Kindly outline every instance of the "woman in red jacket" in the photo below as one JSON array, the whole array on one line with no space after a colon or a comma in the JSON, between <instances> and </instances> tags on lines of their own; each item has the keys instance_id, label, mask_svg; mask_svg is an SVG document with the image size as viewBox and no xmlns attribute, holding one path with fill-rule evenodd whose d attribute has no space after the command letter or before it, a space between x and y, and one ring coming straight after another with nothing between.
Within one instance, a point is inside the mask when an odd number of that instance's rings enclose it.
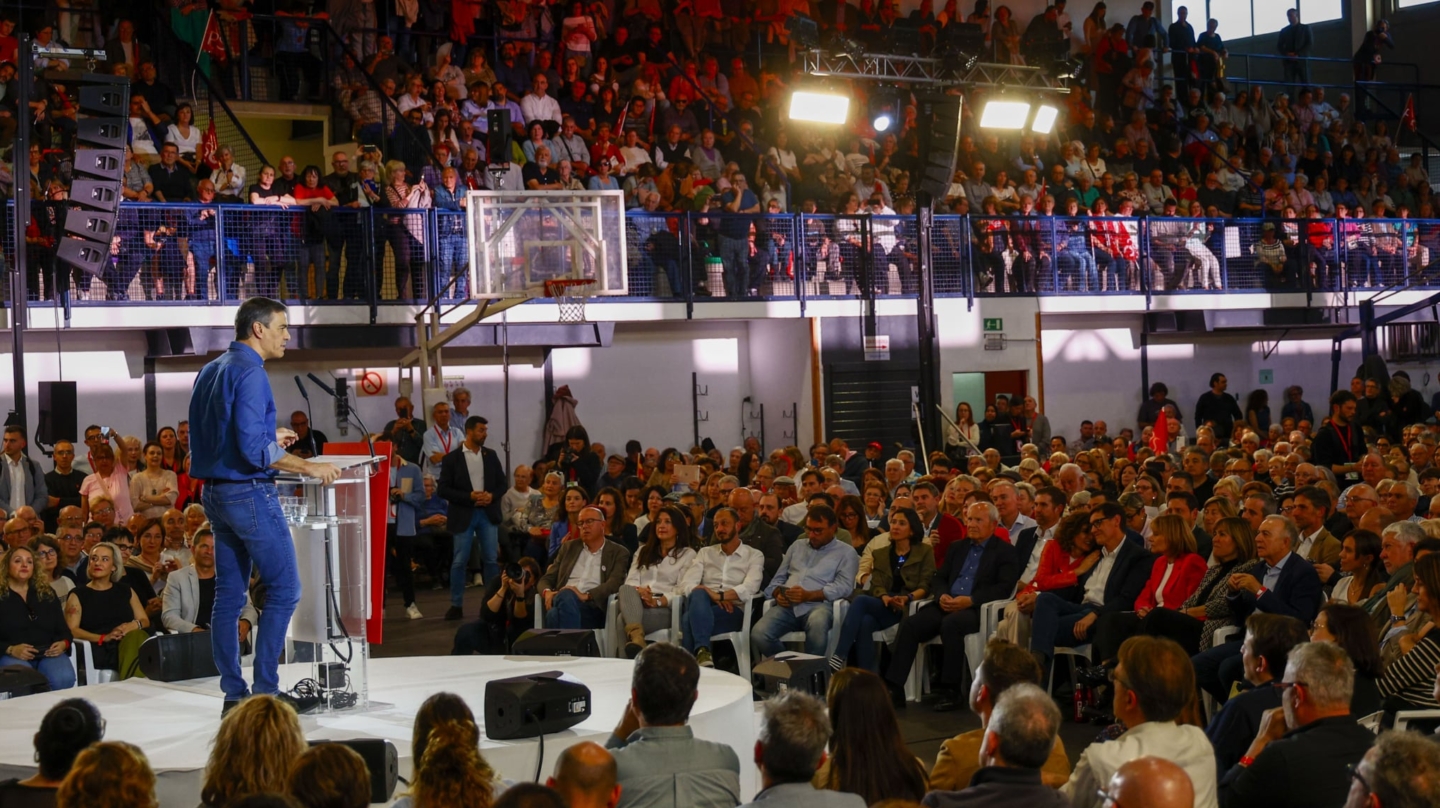
<instances>
[{"instance_id":1,"label":"woman in red jacket","mask_svg":"<svg viewBox=\"0 0 1440 808\"><path fill-rule=\"evenodd\" d=\"M1021 581L1017 597L1005 606L1003 618L997 627L996 637L1009 640L1023 648L1028 647L1031 630L1031 615L1037 595L1041 592L1071 590L1077 587L1079 577L1090 571L1101 558L1090 532L1088 513L1077 513L1064 518L1054 529L1054 537L1045 544L1035 574L1030 581Z\"/></svg>"},{"instance_id":2,"label":"woman in red jacket","mask_svg":"<svg viewBox=\"0 0 1440 808\"><path fill-rule=\"evenodd\" d=\"M1117 656L1120 643L1136 633L1142 619L1156 608L1175 608L1184 603L1199 585L1206 572L1207 562L1196 551L1196 540L1190 527L1180 516L1165 514L1152 520L1151 549L1156 557L1149 580L1135 602L1135 610L1109 613L1101 617L1096 626L1092 642L1093 660L1111 660Z\"/></svg>"}]
</instances>

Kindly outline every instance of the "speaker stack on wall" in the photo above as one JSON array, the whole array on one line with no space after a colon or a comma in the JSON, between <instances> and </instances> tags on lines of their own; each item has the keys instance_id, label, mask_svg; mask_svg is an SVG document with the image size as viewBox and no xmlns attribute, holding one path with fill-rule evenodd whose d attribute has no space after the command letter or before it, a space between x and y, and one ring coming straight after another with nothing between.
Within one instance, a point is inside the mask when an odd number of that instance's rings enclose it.
<instances>
[{"instance_id":1,"label":"speaker stack on wall","mask_svg":"<svg viewBox=\"0 0 1440 808\"><path fill-rule=\"evenodd\" d=\"M75 382L43 382L39 382L39 405L40 413L37 428L37 441L50 447L60 440L75 442L78 438L77 409L77 387Z\"/></svg>"},{"instance_id":2,"label":"speaker stack on wall","mask_svg":"<svg viewBox=\"0 0 1440 808\"><path fill-rule=\"evenodd\" d=\"M70 193L72 205L65 218L65 234L57 246L57 257L65 263L94 275L100 275L109 256L112 237L120 205L124 166L124 150L127 140L130 87L128 78L87 73L82 76L78 93L80 116L77 120L77 143L74 166L75 174Z\"/></svg>"},{"instance_id":3,"label":"speaker stack on wall","mask_svg":"<svg viewBox=\"0 0 1440 808\"><path fill-rule=\"evenodd\" d=\"M509 109L501 108L487 110L487 163L509 163L511 154L511 139L512 133Z\"/></svg>"},{"instance_id":4,"label":"speaker stack on wall","mask_svg":"<svg viewBox=\"0 0 1440 808\"><path fill-rule=\"evenodd\" d=\"M961 132L961 96L944 95L920 98L920 130L922 138L921 149L925 162L918 187L930 193L936 201L948 198L955 171ZM928 119L932 126L923 125Z\"/></svg>"}]
</instances>

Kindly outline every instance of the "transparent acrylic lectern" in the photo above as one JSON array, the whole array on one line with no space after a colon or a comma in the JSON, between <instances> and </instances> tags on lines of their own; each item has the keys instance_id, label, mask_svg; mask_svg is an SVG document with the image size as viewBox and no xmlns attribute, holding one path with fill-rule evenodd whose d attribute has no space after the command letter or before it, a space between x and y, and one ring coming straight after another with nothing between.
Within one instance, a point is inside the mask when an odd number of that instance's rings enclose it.
<instances>
[{"instance_id":1,"label":"transparent acrylic lectern","mask_svg":"<svg viewBox=\"0 0 1440 808\"><path fill-rule=\"evenodd\" d=\"M295 547L302 595L289 627L291 661L311 662L314 687L322 698L321 712L365 709L369 706L368 694L366 622L370 614L370 574L371 542L369 477L376 471L380 459L362 456L325 456L319 459L341 468L341 475L332 484L324 484L315 478L282 473L276 481Z\"/></svg>"}]
</instances>

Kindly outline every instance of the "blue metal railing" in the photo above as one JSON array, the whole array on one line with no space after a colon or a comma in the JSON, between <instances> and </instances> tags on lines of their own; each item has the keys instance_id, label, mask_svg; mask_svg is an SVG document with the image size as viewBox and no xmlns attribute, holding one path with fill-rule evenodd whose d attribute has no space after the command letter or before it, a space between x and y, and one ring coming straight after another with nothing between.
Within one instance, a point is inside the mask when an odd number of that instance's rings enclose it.
<instances>
[{"instance_id":1,"label":"blue metal railing","mask_svg":"<svg viewBox=\"0 0 1440 808\"><path fill-rule=\"evenodd\" d=\"M1440 220L1388 219L1205 219L983 216L939 215L934 220L932 251L936 294L947 296L1149 295L1218 292L1379 290L1407 286L1440 288ZM364 305L421 304L445 290L443 300L465 297L470 279L462 212L428 209L338 208L318 216L293 207L136 203L122 206L110 258L95 276L55 267L52 228L36 225L30 235L31 298L44 301L59 293L75 306L174 301L175 305L226 305L256 293L314 305ZM628 298L693 303L731 299L813 300L819 298L905 297L917 293L915 219L909 216L674 213L631 212L625 217ZM3 258L12 261L13 201L4 206ZM1265 240L1273 224L1276 242Z\"/></svg>"}]
</instances>

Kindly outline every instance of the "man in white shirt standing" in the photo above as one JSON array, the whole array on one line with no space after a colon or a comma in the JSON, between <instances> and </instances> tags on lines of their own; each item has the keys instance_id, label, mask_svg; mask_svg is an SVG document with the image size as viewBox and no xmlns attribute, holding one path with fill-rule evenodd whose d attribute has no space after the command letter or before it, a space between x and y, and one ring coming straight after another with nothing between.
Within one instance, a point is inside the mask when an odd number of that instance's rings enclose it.
<instances>
[{"instance_id":1,"label":"man in white shirt standing","mask_svg":"<svg viewBox=\"0 0 1440 808\"><path fill-rule=\"evenodd\" d=\"M740 537L738 512L729 507L722 507L712 516L715 543L702 548L682 579L680 588L689 600L683 613L682 634L684 647L693 654L701 667L714 667L709 642L713 635L741 630L745 603L759 592L762 581L764 556L760 550L744 544Z\"/></svg>"},{"instance_id":2,"label":"man in white shirt standing","mask_svg":"<svg viewBox=\"0 0 1440 808\"><path fill-rule=\"evenodd\" d=\"M1193 698L1196 686L1194 670L1184 649L1172 640L1141 635L1129 638L1120 648L1118 664L1113 673L1114 686L1113 709L1118 721L1129 729L1116 740L1092 744L1082 753L1070 778L1060 792L1077 808L1101 808L1105 801L1099 790L1123 764L1143 756L1157 756L1171 761L1185 769L1195 789L1194 808L1218 808L1216 762L1213 748L1201 728L1176 724L1176 719Z\"/></svg>"},{"instance_id":3,"label":"man in white shirt standing","mask_svg":"<svg viewBox=\"0 0 1440 808\"><path fill-rule=\"evenodd\" d=\"M425 433L422 443L422 474L438 478L440 474L440 463L444 456L459 449L464 442L465 436L463 430L452 424L450 405L442 400L433 406L430 427Z\"/></svg>"},{"instance_id":4,"label":"man in white shirt standing","mask_svg":"<svg viewBox=\"0 0 1440 808\"><path fill-rule=\"evenodd\" d=\"M26 440L21 426L12 425L5 427L3 434L3 458L0 462L0 507L4 507L7 512L14 514L24 507L31 506L37 514L48 507L48 494L44 473L36 463L25 454Z\"/></svg>"}]
</instances>

